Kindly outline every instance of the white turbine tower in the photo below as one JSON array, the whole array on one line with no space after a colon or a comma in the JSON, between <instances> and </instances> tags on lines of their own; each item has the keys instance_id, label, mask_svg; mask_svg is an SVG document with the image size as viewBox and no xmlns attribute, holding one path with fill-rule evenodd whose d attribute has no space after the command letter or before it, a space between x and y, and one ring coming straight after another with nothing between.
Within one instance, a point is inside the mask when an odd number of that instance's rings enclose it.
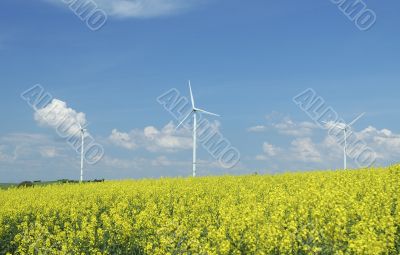
<instances>
[{"instance_id":1,"label":"white turbine tower","mask_svg":"<svg viewBox=\"0 0 400 255\"><path fill-rule=\"evenodd\" d=\"M83 181L83 172L84 156L84 144L85 134L87 130L82 127L80 123L78 123L80 129L81 141L81 162L80 183L84 182Z\"/></svg>"},{"instance_id":2,"label":"white turbine tower","mask_svg":"<svg viewBox=\"0 0 400 255\"><path fill-rule=\"evenodd\" d=\"M192 108L191 112L188 114L176 128L177 130L193 113L193 170L192 168L193 177L196 177L196 173L197 155L197 114L199 113L203 113L205 114L219 117L220 115L210 112L204 110L199 108L196 108L191 86L191 82L189 80L189 87L191 100Z\"/></svg>"},{"instance_id":3,"label":"white turbine tower","mask_svg":"<svg viewBox=\"0 0 400 255\"><path fill-rule=\"evenodd\" d=\"M340 122L322 122L325 124L332 127L337 128L343 131L344 133L344 151L343 149L344 155L344 170L348 169L347 168L347 137L348 133L353 125L362 117L366 114L364 113L361 114L351 122L348 124Z\"/></svg>"}]
</instances>

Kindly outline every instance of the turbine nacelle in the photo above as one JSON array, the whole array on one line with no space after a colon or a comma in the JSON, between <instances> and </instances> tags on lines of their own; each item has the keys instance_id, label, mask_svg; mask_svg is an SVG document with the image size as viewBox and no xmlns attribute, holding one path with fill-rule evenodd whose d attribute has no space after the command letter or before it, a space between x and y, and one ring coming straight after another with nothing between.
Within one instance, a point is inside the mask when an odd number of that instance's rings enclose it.
<instances>
[{"instance_id":1,"label":"turbine nacelle","mask_svg":"<svg viewBox=\"0 0 400 255\"><path fill-rule=\"evenodd\" d=\"M80 132L83 136L87 131L87 129L83 127L82 126L78 121L78 123Z\"/></svg>"},{"instance_id":2,"label":"turbine nacelle","mask_svg":"<svg viewBox=\"0 0 400 255\"><path fill-rule=\"evenodd\" d=\"M332 128L332 127L340 129L344 131L348 131L359 119L365 115L365 113L363 113L361 114L351 122L348 124L341 122L334 122L332 121L328 122L324 121L321 123L324 123L327 128Z\"/></svg>"},{"instance_id":3,"label":"turbine nacelle","mask_svg":"<svg viewBox=\"0 0 400 255\"><path fill-rule=\"evenodd\" d=\"M193 112L198 112L203 113L208 115L217 116L215 117L219 117L221 116L215 113L209 112L202 109L197 108L193 108L192 111Z\"/></svg>"},{"instance_id":4,"label":"turbine nacelle","mask_svg":"<svg viewBox=\"0 0 400 255\"><path fill-rule=\"evenodd\" d=\"M220 117L220 115L195 107L195 103L193 94L192 92L191 83L189 80L189 87L190 95L191 99L192 109L184 118L177 126L176 129L178 129L192 114L201 113L208 115L219 117Z\"/></svg>"}]
</instances>

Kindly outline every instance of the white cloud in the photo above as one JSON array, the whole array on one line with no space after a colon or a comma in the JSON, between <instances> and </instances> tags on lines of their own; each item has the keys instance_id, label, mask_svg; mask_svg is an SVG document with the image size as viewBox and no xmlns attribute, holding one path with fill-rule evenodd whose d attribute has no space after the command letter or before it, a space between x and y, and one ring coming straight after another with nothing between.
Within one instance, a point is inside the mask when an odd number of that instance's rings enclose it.
<instances>
[{"instance_id":1,"label":"white cloud","mask_svg":"<svg viewBox=\"0 0 400 255\"><path fill-rule=\"evenodd\" d=\"M325 126L326 129L338 129L339 131L345 129L346 125L345 123L340 123L332 121L330 121L326 123Z\"/></svg>"},{"instance_id":2,"label":"white cloud","mask_svg":"<svg viewBox=\"0 0 400 255\"><path fill-rule=\"evenodd\" d=\"M372 126L370 126L360 131L350 130L347 134L347 141L348 149L349 153L356 155L364 149L368 147L374 151L376 155L378 160L382 162L391 162L396 161L400 154L400 134L396 134L388 129L382 129L380 130ZM342 153L343 147L344 135L342 131L338 129L337 132L331 132L336 135L337 133L338 137L329 136L324 140L322 144L327 150L329 149L337 154ZM340 141L343 144L339 144Z\"/></svg>"},{"instance_id":3,"label":"white cloud","mask_svg":"<svg viewBox=\"0 0 400 255\"><path fill-rule=\"evenodd\" d=\"M0 137L0 143L2 144L0 147L0 161L23 161L29 159L33 159L38 160L42 159L47 158L63 157L62 153L68 152L72 153L64 142L57 143L45 135L40 134L20 133L12 133Z\"/></svg>"},{"instance_id":4,"label":"white cloud","mask_svg":"<svg viewBox=\"0 0 400 255\"><path fill-rule=\"evenodd\" d=\"M297 137L302 137L311 136L314 130L319 128L319 126L313 122L307 121L297 122L293 120L289 117L285 117L275 111L271 114L266 116L267 122L265 125L259 125L251 127L246 130L249 132L263 132L267 130L276 130L279 134Z\"/></svg>"},{"instance_id":5,"label":"white cloud","mask_svg":"<svg viewBox=\"0 0 400 255\"><path fill-rule=\"evenodd\" d=\"M250 127L246 130L249 132L264 132L267 128L267 127L262 125L258 125L256 126Z\"/></svg>"},{"instance_id":6,"label":"white cloud","mask_svg":"<svg viewBox=\"0 0 400 255\"><path fill-rule=\"evenodd\" d=\"M283 121L279 121L272 125L280 133L295 137L286 148L281 147L265 142L262 147L263 154L255 156L255 160L265 160L292 164L291 168L300 163L312 163L313 167L342 167L343 153L343 143L344 139L342 131L335 127L334 123L328 123L327 128L332 129L329 136L328 130L320 129L319 131L316 124L309 122L296 122L286 118ZM370 126L360 131L353 130L348 132L348 164L352 167L357 167L354 160L350 157L358 155L365 149L371 149L376 154L377 158L376 164L381 165L385 165L399 162L400 152L400 135L386 128L378 129L372 126Z\"/></svg>"},{"instance_id":7,"label":"white cloud","mask_svg":"<svg viewBox=\"0 0 400 255\"><path fill-rule=\"evenodd\" d=\"M143 130L135 129L127 133L121 132L116 129L114 129L109 137L109 141L115 145L123 148L132 150L140 147L144 148L149 151L153 152L162 151L173 152L179 150L183 150L192 148L192 140L190 131L186 129L176 130L174 124L170 122L160 130L153 126L149 126L144 128Z\"/></svg>"},{"instance_id":8,"label":"white cloud","mask_svg":"<svg viewBox=\"0 0 400 255\"><path fill-rule=\"evenodd\" d=\"M305 121L301 122L295 122L289 118L285 118L285 119L278 123L274 124L273 125L274 128L278 130L279 133L292 136L299 137L309 136L312 135L314 129L318 128L318 127L315 123Z\"/></svg>"},{"instance_id":9,"label":"white cloud","mask_svg":"<svg viewBox=\"0 0 400 255\"><path fill-rule=\"evenodd\" d=\"M0 140L2 143L13 144L39 144L48 142L51 140L46 136L41 134L25 133L10 133L12 134L8 134L1 137Z\"/></svg>"},{"instance_id":10,"label":"white cloud","mask_svg":"<svg viewBox=\"0 0 400 255\"><path fill-rule=\"evenodd\" d=\"M281 150L281 149L267 142L264 142L263 146L263 150L266 155L270 157L276 156Z\"/></svg>"},{"instance_id":11,"label":"white cloud","mask_svg":"<svg viewBox=\"0 0 400 255\"><path fill-rule=\"evenodd\" d=\"M176 161L173 161L169 159L165 156L159 156L151 161L151 165L157 167L165 167L175 165L180 165L180 162Z\"/></svg>"},{"instance_id":12,"label":"white cloud","mask_svg":"<svg viewBox=\"0 0 400 255\"><path fill-rule=\"evenodd\" d=\"M120 147L131 150L136 148L137 146L136 144L128 133L120 132L116 129L113 129L111 135L109 136L109 140L114 144Z\"/></svg>"},{"instance_id":13,"label":"white cloud","mask_svg":"<svg viewBox=\"0 0 400 255\"><path fill-rule=\"evenodd\" d=\"M318 148L317 147L310 138L298 138L291 142L292 148L291 146L292 156L295 158L301 161L306 162L322 162L321 154Z\"/></svg>"},{"instance_id":14,"label":"white cloud","mask_svg":"<svg viewBox=\"0 0 400 255\"><path fill-rule=\"evenodd\" d=\"M319 146L322 156L324 159L324 161L334 160L338 160L343 158L343 146L337 142L336 138L330 135L328 135L320 142Z\"/></svg>"},{"instance_id":15,"label":"white cloud","mask_svg":"<svg viewBox=\"0 0 400 255\"><path fill-rule=\"evenodd\" d=\"M113 16L123 18L149 18L176 14L188 10L206 2L206 0L95 0L96 5L97 3L98 8L104 10L109 16ZM60 5L60 0L46 0L46 1ZM66 6L68 4L63 4Z\"/></svg>"},{"instance_id":16,"label":"white cloud","mask_svg":"<svg viewBox=\"0 0 400 255\"><path fill-rule=\"evenodd\" d=\"M64 134L70 136L75 136L79 135L79 124L84 127L86 124L86 118L84 113L75 111L74 109L68 107L66 103L58 99L53 99L48 105L42 108L37 110L34 115L35 120L39 123L39 125L51 127L58 131L60 134Z\"/></svg>"},{"instance_id":17,"label":"white cloud","mask_svg":"<svg viewBox=\"0 0 400 255\"><path fill-rule=\"evenodd\" d=\"M398 161L400 156L400 134L397 134L392 131L388 129L382 129L380 130L374 127L370 126L363 130L354 133L358 139L362 140L371 148L375 151L379 159L390 161L388 162Z\"/></svg>"},{"instance_id":18,"label":"white cloud","mask_svg":"<svg viewBox=\"0 0 400 255\"><path fill-rule=\"evenodd\" d=\"M60 155L59 154L57 148L49 146L44 146L39 148L39 151L42 157L47 158L53 158Z\"/></svg>"},{"instance_id":19,"label":"white cloud","mask_svg":"<svg viewBox=\"0 0 400 255\"><path fill-rule=\"evenodd\" d=\"M254 158L257 160L267 160L277 156L282 150L278 147L274 145L267 142L264 142L263 145L263 154L258 155Z\"/></svg>"},{"instance_id":20,"label":"white cloud","mask_svg":"<svg viewBox=\"0 0 400 255\"><path fill-rule=\"evenodd\" d=\"M139 168L139 164L138 160L130 159L124 159L105 156L102 160L101 162L107 166L109 167L123 169L137 169Z\"/></svg>"}]
</instances>

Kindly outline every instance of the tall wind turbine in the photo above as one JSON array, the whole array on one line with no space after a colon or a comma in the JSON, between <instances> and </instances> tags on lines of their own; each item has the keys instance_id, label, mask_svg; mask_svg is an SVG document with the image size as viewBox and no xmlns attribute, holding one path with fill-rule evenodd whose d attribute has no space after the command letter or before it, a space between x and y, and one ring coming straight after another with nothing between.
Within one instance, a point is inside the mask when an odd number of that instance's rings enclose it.
<instances>
[{"instance_id":1,"label":"tall wind turbine","mask_svg":"<svg viewBox=\"0 0 400 255\"><path fill-rule=\"evenodd\" d=\"M80 123L78 123L79 125L81 137L81 166L80 179L80 183L84 182L83 181L83 172L84 156L84 144L85 134L87 130L82 127Z\"/></svg>"},{"instance_id":2,"label":"tall wind turbine","mask_svg":"<svg viewBox=\"0 0 400 255\"><path fill-rule=\"evenodd\" d=\"M347 135L348 133L351 129L352 125L354 125L359 119L365 115L365 113L363 113L361 114L351 122L348 124L340 122L333 122L335 123L329 122L322 122L328 126L332 126L341 130L344 132L344 170L348 169L347 168Z\"/></svg>"},{"instance_id":3,"label":"tall wind turbine","mask_svg":"<svg viewBox=\"0 0 400 255\"><path fill-rule=\"evenodd\" d=\"M191 112L188 114L176 128L177 130L193 113L193 171L193 177L196 177L196 173L197 155L197 114L199 113L203 113L205 114L219 117L220 115L210 112L204 110L199 108L196 108L191 86L191 82L189 80L189 88L191 100L192 108Z\"/></svg>"}]
</instances>

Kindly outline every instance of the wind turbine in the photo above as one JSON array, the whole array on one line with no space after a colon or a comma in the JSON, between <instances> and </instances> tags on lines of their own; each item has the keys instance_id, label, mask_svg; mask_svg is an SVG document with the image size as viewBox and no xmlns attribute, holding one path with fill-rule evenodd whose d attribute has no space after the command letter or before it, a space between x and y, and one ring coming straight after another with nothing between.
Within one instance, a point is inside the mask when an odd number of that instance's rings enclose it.
<instances>
[{"instance_id":1,"label":"wind turbine","mask_svg":"<svg viewBox=\"0 0 400 255\"><path fill-rule=\"evenodd\" d=\"M347 168L347 135L352 126L353 125L362 117L366 114L364 113L361 114L351 122L348 124L341 122L337 122L331 123L333 122L326 122L324 121L322 122L328 126L332 126L337 128L343 131L344 133L344 170L348 169Z\"/></svg>"},{"instance_id":2,"label":"wind turbine","mask_svg":"<svg viewBox=\"0 0 400 255\"><path fill-rule=\"evenodd\" d=\"M192 174L193 172L193 177L196 177L196 173L197 155L196 156L197 150L197 114L199 113L203 113L205 114L219 117L220 115L210 112L204 110L199 108L196 108L191 86L191 82L189 80L189 88L191 100L192 109L191 111L182 121L176 128L177 130L193 113L193 167Z\"/></svg>"},{"instance_id":3,"label":"wind turbine","mask_svg":"<svg viewBox=\"0 0 400 255\"><path fill-rule=\"evenodd\" d=\"M80 183L84 182L83 181L83 172L84 156L84 142L85 134L87 130L82 127L80 123L78 123L80 129L81 139L81 166L80 179Z\"/></svg>"}]
</instances>

